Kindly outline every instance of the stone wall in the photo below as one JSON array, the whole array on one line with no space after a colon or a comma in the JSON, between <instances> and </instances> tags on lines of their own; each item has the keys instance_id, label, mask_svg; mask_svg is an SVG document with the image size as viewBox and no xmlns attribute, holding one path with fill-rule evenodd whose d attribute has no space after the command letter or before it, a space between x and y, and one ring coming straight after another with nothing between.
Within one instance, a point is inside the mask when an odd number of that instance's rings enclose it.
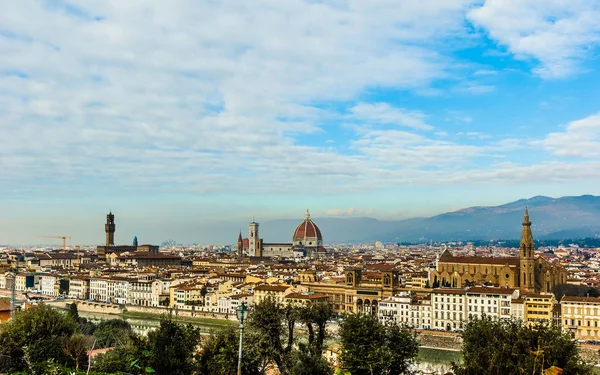
<instances>
[{"instance_id":1,"label":"stone wall","mask_svg":"<svg viewBox=\"0 0 600 375\"><path fill-rule=\"evenodd\" d=\"M462 338L457 335L448 335L431 332L422 332L417 336L417 340L420 346L425 347L441 349L448 350L460 350L462 345Z\"/></svg>"},{"instance_id":2,"label":"stone wall","mask_svg":"<svg viewBox=\"0 0 600 375\"><path fill-rule=\"evenodd\" d=\"M126 305L124 310L128 312L139 313L144 313L160 315L172 313L173 314L180 317L211 318L216 319L222 319L237 320L236 314L228 314L216 312L209 312L197 311L190 306L186 306L186 308L178 308L178 309L163 307L154 307L142 306Z\"/></svg>"}]
</instances>

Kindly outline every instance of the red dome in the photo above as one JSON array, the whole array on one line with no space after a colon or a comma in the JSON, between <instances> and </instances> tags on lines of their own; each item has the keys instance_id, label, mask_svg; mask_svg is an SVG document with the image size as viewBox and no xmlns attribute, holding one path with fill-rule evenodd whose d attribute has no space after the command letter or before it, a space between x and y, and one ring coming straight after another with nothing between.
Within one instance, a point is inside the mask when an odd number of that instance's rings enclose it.
<instances>
[{"instance_id":1,"label":"red dome","mask_svg":"<svg viewBox=\"0 0 600 375\"><path fill-rule=\"evenodd\" d=\"M305 220L298 225L294 232L293 241L313 241L322 240L322 235L318 226L310 219L310 215L307 209Z\"/></svg>"}]
</instances>

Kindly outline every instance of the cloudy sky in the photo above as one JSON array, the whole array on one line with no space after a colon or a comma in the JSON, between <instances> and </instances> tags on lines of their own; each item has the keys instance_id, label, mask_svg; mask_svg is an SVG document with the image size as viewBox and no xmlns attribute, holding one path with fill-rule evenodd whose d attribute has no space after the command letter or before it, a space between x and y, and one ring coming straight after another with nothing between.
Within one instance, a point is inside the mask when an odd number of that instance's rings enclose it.
<instances>
[{"instance_id":1,"label":"cloudy sky","mask_svg":"<svg viewBox=\"0 0 600 375\"><path fill-rule=\"evenodd\" d=\"M301 218L309 207L314 217L365 216L387 219L429 215L473 205L492 205L537 195L600 194L600 0L416 0L250 0L124 0L0 0L0 243L36 243L40 234L72 235L76 243L102 243L104 215L111 209L117 216L117 242L128 242L136 234L151 243L173 238L181 242L220 242L252 219Z\"/></svg>"}]
</instances>

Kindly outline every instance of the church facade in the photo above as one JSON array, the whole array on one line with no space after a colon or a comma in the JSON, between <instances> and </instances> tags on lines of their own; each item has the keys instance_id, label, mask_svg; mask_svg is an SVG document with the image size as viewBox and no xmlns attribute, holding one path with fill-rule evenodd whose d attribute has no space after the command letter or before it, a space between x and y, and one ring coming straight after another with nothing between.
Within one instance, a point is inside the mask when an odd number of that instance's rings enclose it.
<instances>
[{"instance_id":1,"label":"church facade","mask_svg":"<svg viewBox=\"0 0 600 375\"><path fill-rule=\"evenodd\" d=\"M567 271L560 265L549 264L543 257L534 257L534 243L528 211L526 208L523 222L519 253L519 257L497 258L458 256L453 256L451 252L446 249L437 260L436 269L430 272L430 284L434 287L454 287L459 288L476 284L487 284L502 287L517 288L524 292L551 292L555 285L566 283Z\"/></svg>"},{"instance_id":2,"label":"church facade","mask_svg":"<svg viewBox=\"0 0 600 375\"><path fill-rule=\"evenodd\" d=\"M248 232L248 238L242 238L241 231L237 240L238 251L238 258L243 258L244 256L255 257L266 257L293 258L297 259L302 258L317 258L325 254L326 250L323 246L323 240L321 232L317 225L312 220L307 209L305 218L296 228L293 234L291 243L265 243L259 234L259 223L253 221L249 223Z\"/></svg>"}]
</instances>

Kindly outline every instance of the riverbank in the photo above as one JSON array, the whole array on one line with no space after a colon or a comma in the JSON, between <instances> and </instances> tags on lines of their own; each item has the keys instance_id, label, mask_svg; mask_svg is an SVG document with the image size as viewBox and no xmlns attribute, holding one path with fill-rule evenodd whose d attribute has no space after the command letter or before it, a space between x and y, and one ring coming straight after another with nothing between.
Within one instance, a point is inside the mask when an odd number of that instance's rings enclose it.
<instances>
[{"instance_id":1,"label":"riverbank","mask_svg":"<svg viewBox=\"0 0 600 375\"><path fill-rule=\"evenodd\" d=\"M207 327L211 327L218 328L230 326L237 326L239 322L227 319L212 318L206 317L200 317L180 316L177 314L171 314L172 319L177 322L184 323L190 323ZM120 315L124 318L133 319L150 320L159 321L163 315L159 314L129 311L126 310Z\"/></svg>"}]
</instances>

